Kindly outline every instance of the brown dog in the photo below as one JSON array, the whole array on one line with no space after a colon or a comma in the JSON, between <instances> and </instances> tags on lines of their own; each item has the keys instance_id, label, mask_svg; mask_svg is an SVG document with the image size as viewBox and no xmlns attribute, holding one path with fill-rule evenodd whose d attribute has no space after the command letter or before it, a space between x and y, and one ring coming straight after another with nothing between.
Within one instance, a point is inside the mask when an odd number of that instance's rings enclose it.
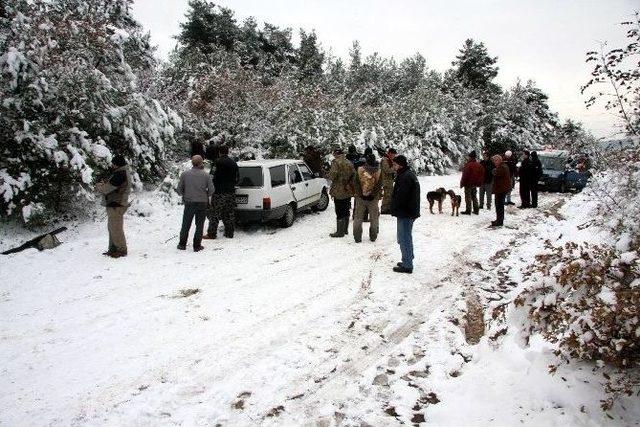
<instances>
[{"instance_id":1,"label":"brown dog","mask_svg":"<svg viewBox=\"0 0 640 427\"><path fill-rule=\"evenodd\" d=\"M444 188L439 188L434 191L428 192L427 195L427 199L429 203L430 213L434 214L432 207L437 200L439 213L443 213L442 208L442 202L446 199L447 193Z\"/></svg>"},{"instance_id":2,"label":"brown dog","mask_svg":"<svg viewBox=\"0 0 640 427\"><path fill-rule=\"evenodd\" d=\"M451 201L452 209L452 216L459 216L459 208L461 204L462 197L461 196L456 194L453 190L446 191L449 196Z\"/></svg>"}]
</instances>

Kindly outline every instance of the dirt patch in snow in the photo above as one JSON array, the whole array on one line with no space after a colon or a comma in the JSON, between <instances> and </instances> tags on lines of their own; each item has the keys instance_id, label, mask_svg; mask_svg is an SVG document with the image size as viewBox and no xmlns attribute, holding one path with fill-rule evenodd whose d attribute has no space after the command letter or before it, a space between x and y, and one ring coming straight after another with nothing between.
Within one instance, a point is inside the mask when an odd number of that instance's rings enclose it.
<instances>
[{"instance_id":1,"label":"dirt patch in snow","mask_svg":"<svg viewBox=\"0 0 640 427\"><path fill-rule=\"evenodd\" d=\"M201 292L202 291L198 288L188 288L184 289L181 289L177 295L173 296L173 298L187 298L192 296Z\"/></svg>"},{"instance_id":2,"label":"dirt patch in snow","mask_svg":"<svg viewBox=\"0 0 640 427\"><path fill-rule=\"evenodd\" d=\"M465 325L464 329L466 341L470 344L477 344L485 333L484 314L483 309L476 291L470 291L466 299L466 304Z\"/></svg>"}]
</instances>

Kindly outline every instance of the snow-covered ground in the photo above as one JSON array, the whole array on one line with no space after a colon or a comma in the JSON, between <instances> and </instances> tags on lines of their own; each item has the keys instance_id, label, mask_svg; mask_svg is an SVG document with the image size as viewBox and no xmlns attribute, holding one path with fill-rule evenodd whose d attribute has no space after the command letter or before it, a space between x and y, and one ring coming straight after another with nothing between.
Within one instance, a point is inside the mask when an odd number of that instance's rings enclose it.
<instances>
[{"instance_id":1,"label":"snow-covered ground","mask_svg":"<svg viewBox=\"0 0 640 427\"><path fill-rule=\"evenodd\" d=\"M383 215L377 242L364 241L357 245L350 236L334 240L327 235L336 227L332 206L325 212L303 214L289 230L259 225L237 231L236 238L205 241L205 250L199 253L176 251L176 237L181 219L181 207L160 204L151 193L138 197L139 206L152 205L148 216L126 216L129 257L115 260L100 255L106 248L106 223L87 222L60 236L66 243L52 251L31 250L0 258L0 425L278 425L390 425L426 422L432 425L630 425L640 419L639 403L631 401L611 419L599 411L599 385L587 382L591 372L549 375L546 368L554 359L544 342L522 349L509 331L496 343L484 336L478 345L467 344L460 322L467 308L466 301L474 287L482 304L491 304L491 294L507 299L510 293L491 281L498 276L517 280L518 266L531 263L543 237L555 235L563 225L561 206L568 196L542 193L540 211L508 209L505 229L491 230L487 228L495 213L483 210L479 216L451 217L448 202L442 215L429 215L425 192L440 186L457 189L458 175L421 178L423 200L422 216L414 226L415 264L414 275L399 275L390 270L400 258L395 238L395 219ZM20 239L4 235L2 250Z\"/></svg>"}]
</instances>

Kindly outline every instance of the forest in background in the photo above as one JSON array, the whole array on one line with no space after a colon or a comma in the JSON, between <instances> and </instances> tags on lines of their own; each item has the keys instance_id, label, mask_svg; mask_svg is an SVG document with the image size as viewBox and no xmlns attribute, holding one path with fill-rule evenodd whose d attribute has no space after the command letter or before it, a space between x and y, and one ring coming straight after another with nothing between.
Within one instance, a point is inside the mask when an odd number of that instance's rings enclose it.
<instances>
[{"instance_id":1,"label":"forest in background","mask_svg":"<svg viewBox=\"0 0 640 427\"><path fill-rule=\"evenodd\" d=\"M451 68L442 73L432 69L420 53L401 60L363 53L356 40L346 61L328 54L313 30L299 29L299 43L293 43L293 30L249 18L239 23L232 11L205 0L192 0L176 37L177 46L165 62L155 58L149 35L131 14L132 0L11 0L0 6L0 151L0 216L32 221L75 210L78 200L92 199L92 184L103 175L115 153L123 153L133 167L136 187L162 180L176 159L184 158L193 140L228 144L238 157L298 157L309 144L326 153L332 146L393 147L407 156L419 173L440 174L458 165L469 151L485 147L494 153L548 145L573 146L590 137L578 122L561 122L548 105L548 96L530 80L505 89L494 82L500 65L481 42L469 39L452 56Z\"/></svg>"}]
</instances>

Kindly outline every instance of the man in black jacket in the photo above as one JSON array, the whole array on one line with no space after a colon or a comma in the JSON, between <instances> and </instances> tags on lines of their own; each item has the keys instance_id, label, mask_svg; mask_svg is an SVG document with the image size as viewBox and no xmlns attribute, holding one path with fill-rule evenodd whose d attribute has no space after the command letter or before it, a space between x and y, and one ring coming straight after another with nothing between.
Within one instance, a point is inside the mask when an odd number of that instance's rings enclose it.
<instances>
[{"instance_id":1,"label":"man in black jacket","mask_svg":"<svg viewBox=\"0 0 640 427\"><path fill-rule=\"evenodd\" d=\"M530 192L530 188L535 175L535 171L531 162L529 158L529 151L524 149L523 156L518 173L520 180L519 190L521 202L521 205L517 208L524 209L531 207Z\"/></svg>"},{"instance_id":2,"label":"man in black jacket","mask_svg":"<svg viewBox=\"0 0 640 427\"><path fill-rule=\"evenodd\" d=\"M530 159L532 164L533 173L532 180L533 180L530 186L531 200L531 208L537 208L538 204L538 182L541 177L543 172L543 168L536 151L532 151Z\"/></svg>"},{"instance_id":3,"label":"man in black jacket","mask_svg":"<svg viewBox=\"0 0 640 427\"><path fill-rule=\"evenodd\" d=\"M217 238L217 230L220 219L224 226L224 236L228 238L233 238L234 234L235 216L235 187L239 181L239 170L236 162L228 156L229 150L227 146L220 146L219 151L220 157L212 168L213 180L215 191L212 197L207 234L203 239L213 239Z\"/></svg>"},{"instance_id":4,"label":"man in black jacket","mask_svg":"<svg viewBox=\"0 0 640 427\"><path fill-rule=\"evenodd\" d=\"M402 257L402 261L398 265L393 268L394 272L411 274L413 270L413 260L414 256L413 252L412 231L413 223L420 215L420 186L417 178L415 174L408 166L407 160L405 156L400 155L393 158L393 168L396 173L396 177L392 195L391 206L391 214L397 218L397 241L400 247Z\"/></svg>"},{"instance_id":5,"label":"man in black jacket","mask_svg":"<svg viewBox=\"0 0 640 427\"><path fill-rule=\"evenodd\" d=\"M490 157L489 152L485 150L482 154L484 159L480 162L483 167L485 172L483 185L480 187L480 191L479 208L482 209L484 208L484 200L486 195L487 206L487 210L491 210L492 204L492 196L493 174L493 170L495 167Z\"/></svg>"}]
</instances>

